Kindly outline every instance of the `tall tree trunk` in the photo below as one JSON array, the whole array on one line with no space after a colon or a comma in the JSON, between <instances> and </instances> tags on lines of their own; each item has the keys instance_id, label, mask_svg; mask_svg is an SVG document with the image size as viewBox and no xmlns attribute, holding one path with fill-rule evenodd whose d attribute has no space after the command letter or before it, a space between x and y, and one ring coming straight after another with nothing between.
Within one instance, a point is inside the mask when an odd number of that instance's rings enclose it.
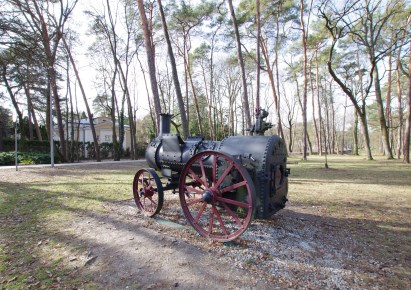
<instances>
[{"instance_id":1,"label":"tall tree trunk","mask_svg":"<svg viewBox=\"0 0 411 290\"><path fill-rule=\"evenodd\" d=\"M67 43L64 36L62 36L63 43L69 57L72 66L79 84L80 90L82 94L84 103L86 107L87 114L89 119L91 129L94 143L94 150L97 162L101 162L100 154L99 145L94 125L93 116L90 109L85 91L80 78L76 65L72 56L70 48Z\"/></svg>"},{"instance_id":2,"label":"tall tree trunk","mask_svg":"<svg viewBox=\"0 0 411 290\"><path fill-rule=\"evenodd\" d=\"M219 105L219 110L218 112L220 125L221 139L225 138L225 132L224 128L225 128L223 121L223 110L221 102Z\"/></svg>"},{"instance_id":3,"label":"tall tree trunk","mask_svg":"<svg viewBox=\"0 0 411 290\"><path fill-rule=\"evenodd\" d=\"M50 37L44 16L38 5L37 1L33 1L37 16L30 11L32 18L38 20L40 24L39 32L41 33L44 50L47 60L47 64L48 76L51 90L54 101L54 105L56 114L61 150L61 157L63 162L67 160L67 154L63 122L62 114L60 104L60 98L58 93L57 80L57 74L55 68L55 63L58 44L60 40L61 35L57 34L53 39ZM54 41L54 48L52 52L51 45L51 41ZM55 27L60 29L62 27Z\"/></svg>"},{"instance_id":4,"label":"tall tree trunk","mask_svg":"<svg viewBox=\"0 0 411 290\"><path fill-rule=\"evenodd\" d=\"M66 141L68 160L71 160L70 149L70 144L73 140L69 138L70 134L69 129L73 125L69 126L69 96L70 78L69 73L70 65L70 61L67 57L66 62L66 85L65 104L66 108L65 109L66 112L65 117Z\"/></svg>"},{"instance_id":5,"label":"tall tree trunk","mask_svg":"<svg viewBox=\"0 0 411 290\"><path fill-rule=\"evenodd\" d=\"M238 60L241 72L242 86L243 92L242 96L243 106L243 110L245 114L246 126L247 128L251 128L251 123L252 125L251 119L249 102L248 98L247 85L246 75L244 62L241 47L241 43L239 31L237 22L232 2L232 0L228 0L229 7L231 18L233 24L236 42Z\"/></svg>"},{"instance_id":6,"label":"tall tree trunk","mask_svg":"<svg viewBox=\"0 0 411 290\"><path fill-rule=\"evenodd\" d=\"M336 144L335 145L336 140L336 136L335 117L335 113L334 102L332 86L332 79L330 82L330 89L329 87L330 95L330 102L331 110L329 111L331 116L331 143L330 141L331 150L329 151L331 154L335 154L335 150Z\"/></svg>"},{"instance_id":7,"label":"tall tree trunk","mask_svg":"<svg viewBox=\"0 0 411 290\"><path fill-rule=\"evenodd\" d=\"M153 48L151 39L152 37L151 32L149 29L143 1L144 0L137 0L138 7L140 15L142 28L143 28L145 45L149 70L151 87L153 96L154 106L156 118L156 133L160 132L159 131L160 121L161 108L157 82L156 76L156 72L154 56Z\"/></svg>"},{"instance_id":8,"label":"tall tree trunk","mask_svg":"<svg viewBox=\"0 0 411 290\"><path fill-rule=\"evenodd\" d=\"M63 162L67 160L67 154L65 138L63 120L60 104L60 98L58 93L56 77L56 72L54 68L54 65L50 65L49 69L49 73L51 86L52 93L54 101L54 106L56 113L57 122L59 135L61 149L61 153L64 159L62 160Z\"/></svg>"},{"instance_id":9,"label":"tall tree trunk","mask_svg":"<svg viewBox=\"0 0 411 290\"><path fill-rule=\"evenodd\" d=\"M199 108L198 99L192 76L192 67L190 61L190 57L188 57L188 63L187 72L189 77L190 83L192 90L193 97L195 106L197 121L198 126L200 133L201 136L203 136L203 130L201 117Z\"/></svg>"},{"instance_id":10,"label":"tall tree trunk","mask_svg":"<svg viewBox=\"0 0 411 290\"><path fill-rule=\"evenodd\" d=\"M78 104L77 93L75 89L74 91L76 114L76 118L75 118L77 122L77 130L76 128L77 133L75 137L76 144L74 149L76 153L76 160L79 161L81 156L79 139L80 137L80 123L81 117L79 113L78 106ZM73 135L74 133L74 127L73 129ZM73 121L73 118L72 119Z\"/></svg>"},{"instance_id":11,"label":"tall tree trunk","mask_svg":"<svg viewBox=\"0 0 411 290\"><path fill-rule=\"evenodd\" d=\"M31 99L30 100L30 105L32 117L33 119L34 127L36 134L37 138L39 141L43 141L43 137L42 137L39 125L37 119L36 115Z\"/></svg>"},{"instance_id":12,"label":"tall tree trunk","mask_svg":"<svg viewBox=\"0 0 411 290\"><path fill-rule=\"evenodd\" d=\"M320 154L320 146L319 141L320 143L318 129L316 118L315 115L315 93L313 81L312 72L312 62L310 59L310 72L309 70L310 82L311 95L312 105L312 116L314 128L314 133L316 138L316 142L318 154Z\"/></svg>"},{"instance_id":13,"label":"tall tree trunk","mask_svg":"<svg viewBox=\"0 0 411 290\"><path fill-rule=\"evenodd\" d=\"M365 146L366 153L367 157L367 160L373 160L371 152L370 141L367 122L366 113L366 104L364 98L362 101L362 106L360 107L356 99L351 90L349 90L343 82L338 78L333 69L331 65L332 53L333 48L330 51L329 59L327 63L328 70L333 78L350 99L353 104L356 111L360 119ZM360 76L360 83L362 79Z\"/></svg>"},{"instance_id":14,"label":"tall tree trunk","mask_svg":"<svg viewBox=\"0 0 411 290\"><path fill-rule=\"evenodd\" d=\"M234 103L233 98L234 98L233 94L230 94L229 97L229 106L228 111L229 109L228 118L228 135L230 136L234 135L233 125L234 121L233 122L234 112Z\"/></svg>"},{"instance_id":15,"label":"tall tree trunk","mask_svg":"<svg viewBox=\"0 0 411 290\"><path fill-rule=\"evenodd\" d=\"M132 105L130 92L129 88L128 81L130 62L129 58L130 44L130 29L128 21L127 24L127 28L128 32L127 34L125 64L126 62L126 69L124 73L123 67L120 61L116 55L117 65L119 68L121 79L123 84L122 87L127 103L127 111L129 123L130 139L130 147L131 159L134 160L137 158L136 153L137 155L136 142L136 130L134 121L133 107ZM122 133L123 139L124 141L125 135L124 118L121 120L123 121L119 129ZM119 144L123 147L123 141Z\"/></svg>"},{"instance_id":16,"label":"tall tree trunk","mask_svg":"<svg viewBox=\"0 0 411 290\"><path fill-rule=\"evenodd\" d=\"M132 160L136 159L135 153L136 141L136 129L133 121L134 119L133 110L131 100L130 92L128 86L128 71L124 72L119 60L117 58L117 64L123 84L123 88L124 94L122 104L122 125L119 121L119 131L121 130L122 134L120 134L121 138L120 139L120 145L122 149L125 133L124 128L124 109L123 109L125 99L127 102L127 111L129 122L130 131L131 157Z\"/></svg>"},{"instance_id":17,"label":"tall tree trunk","mask_svg":"<svg viewBox=\"0 0 411 290\"><path fill-rule=\"evenodd\" d=\"M19 107L18 103L12 90L12 88L6 76L7 76L7 65L3 63L2 68L2 78L11 101L17 115L17 116L19 123L20 139L19 146L19 150L23 150L25 149L26 139L25 128L24 123L23 114Z\"/></svg>"},{"instance_id":18,"label":"tall tree trunk","mask_svg":"<svg viewBox=\"0 0 411 290\"><path fill-rule=\"evenodd\" d=\"M144 81L145 85L146 92L147 98L147 100L149 104L149 111L151 122L152 120L153 128L157 127L156 126L156 123L154 115L152 108L151 100L149 91L147 82L146 73L140 60L137 55L137 59L139 63L141 71L142 71Z\"/></svg>"},{"instance_id":19,"label":"tall tree trunk","mask_svg":"<svg viewBox=\"0 0 411 290\"><path fill-rule=\"evenodd\" d=\"M182 123L184 137L187 138L189 135L189 128L186 111L185 109L183 96L181 90L180 81L179 83L177 68L168 31L167 25L162 5L161 0L157 0L159 7L165 39L166 39L168 54L171 64L173 80L176 93L177 100L179 108L181 121Z\"/></svg>"},{"instance_id":20,"label":"tall tree trunk","mask_svg":"<svg viewBox=\"0 0 411 290\"><path fill-rule=\"evenodd\" d=\"M116 113L118 105L117 104L117 100L115 86L118 71L118 67L116 66L115 65L113 76L112 74L111 81L111 106L110 115L112 123L112 131L113 153L113 159L114 161L118 161L120 160L121 150L121 146L118 139L117 134L116 125Z\"/></svg>"},{"instance_id":21,"label":"tall tree trunk","mask_svg":"<svg viewBox=\"0 0 411 290\"><path fill-rule=\"evenodd\" d=\"M353 133L353 143L352 154L358 156L359 154L358 137L358 115L357 111L354 110L354 116Z\"/></svg>"},{"instance_id":22,"label":"tall tree trunk","mask_svg":"<svg viewBox=\"0 0 411 290\"><path fill-rule=\"evenodd\" d=\"M388 71L387 84L386 103L385 114L387 122L388 132L389 141L390 149L393 150L393 145L394 147L393 140L392 120L391 107L391 103L392 75L392 52L390 51L388 55Z\"/></svg>"},{"instance_id":23,"label":"tall tree trunk","mask_svg":"<svg viewBox=\"0 0 411 290\"><path fill-rule=\"evenodd\" d=\"M289 127L289 137L288 152L293 152L293 126L292 119L288 119Z\"/></svg>"},{"instance_id":24,"label":"tall tree trunk","mask_svg":"<svg viewBox=\"0 0 411 290\"><path fill-rule=\"evenodd\" d=\"M204 85L205 95L207 102L209 125L210 140L214 140L215 136L214 130L213 113L213 102L211 93L213 85L212 75L213 71L213 63L212 65L213 59L213 52L211 52L210 63L211 61L211 63L209 67L210 71L210 91L207 86L206 71L203 65L201 65L202 69L202 74ZM212 45L214 45L214 41L212 41Z\"/></svg>"},{"instance_id":25,"label":"tall tree trunk","mask_svg":"<svg viewBox=\"0 0 411 290\"><path fill-rule=\"evenodd\" d=\"M400 79L401 77L400 70L399 65L400 67L400 60L401 52L399 49L398 55L396 69L396 78L397 90L398 110L398 123L399 121L398 131L397 136L398 134L398 141L396 153L396 158L400 159L401 155L402 148L403 142L403 130L404 126L403 121L403 116L402 95L401 83Z\"/></svg>"},{"instance_id":26,"label":"tall tree trunk","mask_svg":"<svg viewBox=\"0 0 411 290\"><path fill-rule=\"evenodd\" d=\"M189 95L189 91L188 89L189 85L189 81L187 67L188 63L186 49L186 41L187 43L186 37L187 39L186 35L184 35L183 48L183 57L184 65L185 89L185 97L186 105L187 123L189 127L190 125L190 112Z\"/></svg>"},{"instance_id":27,"label":"tall tree trunk","mask_svg":"<svg viewBox=\"0 0 411 290\"><path fill-rule=\"evenodd\" d=\"M317 105L319 122L319 154L321 157L323 148L322 145L322 136L323 138L322 130L323 122L321 106L320 89L319 69L319 63L318 56L318 52L316 52L316 89Z\"/></svg>"},{"instance_id":28,"label":"tall tree trunk","mask_svg":"<svg viewBox=\"0 0 411 290\"><path fill-rule=\"evenodd\" d=\"M75 133L74 125L75 127L74 116L73 97L71 88L70 84L70 80L69 73L67 79L68 92L70 107L70 111L68 114L70 117L71 122L70 131L69 133L71 142L70 143L69 153L70 161L72 164L75 160ZM68 73L68 69L67 67L67 71ZM79 132L79 130L76 131Z\"/></svg>"},{"instance_id":29,"label":"tall tree trunk","mask_svg":"<svg viewBox=\"0 0 411 290\"><path fill-rule=\"evenodd\" d=\"M0 152L2 152L4 150L3 137L4 139L3 135L3 131L4 125L2 121L3 115L2 109L0 106Z\"/></svg>"},{"instance_id":30,"label":"tall tree trunk","mask_svg":"<svg viewBox=\"0 0 411 290\"><path fill-rule=\"evenodd\" d=\"M275 59L274 61L275 63L276 79L277 99L278 97L276 111L277 116L278 128L278 133L283 140L285 140L285 137L282 126L281 113L280 114L281 102L280 85L279 68L278 53L280 46L278 42L280 38L279 19L281 11L282 1L279 1L277 6L276 17L276 39L277 41L275 47Z\"/></svg>"},{"instance_id":31,"label":"tall tree trunk","mask_svg":"<svg viewBox=\"0 0 411 290\"><path fill-rule=\"evenodd\" d=\"M331 109L329 107L329 100L327 94L327 81L328 80L324 79L324 109L325 113L324 136L324 140L326 148L326 152L325 150L326 155L329 153L331 153L330 146L331 141L330 132L330 114Z\"/></svg>"},{"instance_id":32,"label":"tall tree trunk","mask_svg":"<svg viewBox=\"0 0 411 290\"><path fill-rule=\"evenodd\" d=\"M375 94L377 106L378 108L378 115L379 119L380 131L382 138L384 154L387 158L388 159L393 159L393 157L391 147L389 143L389 139L388 128L386 122L386 118L384 110L381 92L379 77L379 75L377 67L375 66L373 73L374 83Z\"/></svg>"},{"instance_id":33,"label":"tall tree trunk","mask_svg":"<svg viewBox=\"0 0 411 290\"><path fill-rule=\"evenodd\" d=\"M270 85L274 100L275 109L277 122L277 131L279 135L283 138L284 138L283 134L284 135L281 121L280 106L280 101L278 96L273 73L270 62L266 44L264 41L261 41L261 48L266 65L267 73L267 74L269 78Z\"/></svg>"},{"instance_id":34,"label":"tall tree trunk","mask_svg":"<svg viewBox=\"0 0 411 290\"><path fill-rule=\"evenodd\" d=\"M346 95L344 107L343 122L342 134L341 143L341 155L345 154L344 153L345 143L345 131L346 125L345 127L346 118L347 104L348 98Z\"/></svg>"},{"instance_id":35,"label":"tall tree trunk","mask_svg":"<svg viewBox=\"0 0 411 290\"><path fill-rule=\"evenodd\" d=\"M29 90L28 87L26 93L28 104L29 110L30 110L36 134L37 138L39 141L43 141L41 134L39 125L37 119L32 101L31 95Z\"/></svg>"},{"instance_id":36,"label":"tall tree trunk","mask_svg":"<svg viewBox=\"0 0 411 290\"><path fill-rule=\"evenodd\" d=\"M129 121L130 133L130 139L131 149L130 147L131 154L131 158L132 160L136 160L137 158L137 149L136 130L136 125L134 121L135 117L133 111L133 107L131 103L131 98L129 94L127 96L128 117Z\"/></svg>"},{"instance_id":37,"label":"tall tree trunk","mask_svg":"<svg viewBox=\"0 0 411 290\"><path fill-rule=\"evenodd\" d=\"M304 0L300 0L300 21L302 32L302 37L303 59L303 95L302 106L303 128L303 160L307 160L307 134L308 136L307 127L307 42L307 38L306 29L304 21Z\"/></svg>"},{"instance_id":38,"label":"tall tree trunk","mask_svg":"<svg viewBox=\"0 0 411 290\"><path fill-rule=\"evenodd\" d=\"M57 76L55 68L55 57L50 48L50 44L51 40L49 36L46 24L44 20L43 16L37 6L36 1L33 1L40 18L41 28L43 39L42 39L48 64L48 74L50 86L52 94L49 96L53 96L54 102L54 106L56 113L57 122L59 135L61 150L61 157L63 157L63 163L67 158L67 153L65 140L64 129L60 104L60 98L58 93L57 80L56 81ZM59 41L56 38L55 42Z\"/></svg>"},{"instance_id":39,"label":"tall tree trunk","mask_svg":"<svg viewBox=\"0 0 411 290\"><path fill-rule=\"evenodd\" d=\"M127 102L127 111L129 123L130 133L130 151L131 157L130 155L131 160L133 160L137 159L137 153L136 128L134 120L135 118L133 111L133 107L131 102L131 98L128 88L127 90L126 98Z\"/></svg>"},{"instance_id":40,"label":"tall tree trunk","mask_svg":"<svg viewBox=\"0 0 411 290\"><path fill-rule=\"evenodd\" d=\"M120 157L123 157L124 149L123 151L124 135L125 137L124 123L125 115L124 108L126 97L124 91L123 92L123 93L121 101L121 107L120 105L118 116L119 116L118 120L118 124L119 144L119 153ZM115 128L115 123L114 126Z\"/></svg>"},{"instance_id":41,"label":"tall tree trunk","mask_svg":"<svg viewBox=\"0 0 411 290\"><path fill-rule=\"evenodd\" d=\"M27 97L27 91L30 94L29 90L26 91L27 105L28 120L29 134L29 140L33 140L34 139L33 128L32 116L31 111L32 111L30 105L28 101L29 97Z\"/></svg>"},{"instance_id":42,"label":"tall tree trunk","mask_svg":"<svg viewBox=\"0 0 411 290\"><path fill-rule=\"evenodd\" d=\"M408 80L409 84L408 89L408 93L407 108L408 116L406 120L405 138L404 139L403 158L404 162L409 163L410 163L410 154L411 124L411 57L410 55L409 63L409 67ZM411 46L411 41L410 43L410 48Z\"/></svg>"},{"instance_id":43,"label":"tall tree trunk","mask_svg":"<svg viewBox=\"0 0 411 290\"><path fill-rule=\"evenodd\" d=\"M359 69L360 94L361 98L361 107L355 105L359 103L353 103L354 107L357 112L357 117L359 117L365 145L366 155L367 153L368 160L372 160L370 140L369 136L367 119L366 112L366 103L364 95L363 80L362 67L361 69L359 58L359 51L360 51L358 46L357 44L356 62ZM352 96L348 95L352 102L353 102ZM359 155L358 152L358 145L357 147L357 154L355 155Z\"/></svg>"},{"instance_id":44,"label":"tall tree trunk","mask_svg":"<svg viewBox=\"0 0 411 290\"><path fill-rule=\"evenodd\" d=\"M212 37L211 46L210 57L209 66L210 76L209 87L210 87L208 100L209 112L209 119L211 134L211 140L216 140L215 117L216 113L214 108L215 104L214 98L215 96L214 81L214 49L215 49L214 45L218 30L217 28L214 33ZM221 26L221 22L219 27L220 28Z\"/></svg>"},{"instance_id":45,"label":"tall tree trunk","mask_svg":"<svg viewBox=\"0 0 411 290\"><path fill-rule=\"evenodd\" d=\"M138 106L135 101L133 107L132 102L132 97L128 85L127 86L127 94L128 114L130 130L131 158L132 160L136 160L138 157L137 139L136 116L136 112L138 110L133 108ZM134 28L134 22L133 20L131 24L127 23L128 36L127 39L127 51L129 51L129 43L135 41L133 36L131 32ZM131 60L136 53L137 55L137 51L134 51L132 55L130 61L127 55L126 83L128 83L128 79ZM125 16L128 9L126 4L124 7ZM133 96L134 102L136 95Z\"/></svg>"},{"instance_id":46,"label":"tall tree trunk","mask_svg":"<svg viewBox=\"0 0 411 290\"><path fill-rule=\"evenodd\" d=\"M261 59L260 52L261 29L260 24L260 0L256 0L256 22L257 30L256 51L256 100L255 109L256 119L260 114L260 63ZM256 128L257 126L257 119L256 121Z\"/></svg>"}]
</instances>

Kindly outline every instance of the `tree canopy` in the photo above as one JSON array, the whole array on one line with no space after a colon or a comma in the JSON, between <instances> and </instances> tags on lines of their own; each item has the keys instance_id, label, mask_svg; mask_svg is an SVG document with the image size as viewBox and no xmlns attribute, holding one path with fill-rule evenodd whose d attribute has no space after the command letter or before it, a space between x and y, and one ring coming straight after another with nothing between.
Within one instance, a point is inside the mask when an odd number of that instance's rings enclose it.
<instances>
[{"instance_id":1,"label":"tree canopy","mask_svg":"<svg viewBox=\"0 0 411 290\"><path fill-rule=\"evenodd\" d=\"M191 2L183 0L167 2L159 0L98 0L87 6L77 0L35 1L21 0L1 0L0 31L1 106L13 112L28 139L41 138L40 126L50 127L50 119L55 124L56 136L60 141L59 154L62 160L71 160L74 155L73 138L67 124L78 123L83 110L91 121L100 114L111 118L115 161L121 159L125 128L129 125L131 133L131 157L137 158L138 147L143 148L158 128L160 113L171 113L174 117L175 129L184 136L201 135L208 139L219 140L229 135L246 134L260 109L266 109L274 126L269 133L279 135L286 140L290 152L302 152L305 159L309 153L335 153L364 151L369 160L376 154L383 154L388 158L402 158L409 163L410 109L410 4L403 0L340 1L330 0L230 1L216 0ZM95 136L95 149L98 153L98 136ZM28 121L28 128L23 127L25 117ZM143 118L146 129L140 128ZM0 137L7 138L7 130Z\"/></svg>"}]
</instances>

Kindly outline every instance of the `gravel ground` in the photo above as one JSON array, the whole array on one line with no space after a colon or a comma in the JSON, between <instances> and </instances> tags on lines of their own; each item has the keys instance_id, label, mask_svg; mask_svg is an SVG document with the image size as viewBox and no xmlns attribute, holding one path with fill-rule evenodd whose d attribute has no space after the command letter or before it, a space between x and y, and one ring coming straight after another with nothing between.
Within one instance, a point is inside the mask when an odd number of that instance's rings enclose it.
<instances>
[{"instance_id":1,"label":"gravel ground","mask_svg":"<svg viewBox=\"0 0 411 290\"><path fill-rule=\"evenodd\" d=\"M122 217L151 223L149 227L165 235L195 246L201 251L210 253L225 263L236 269L243 270L259 281L247 285L254 289L258 285L257 289L283 289L287 288L300 289L392 289L389 280L394 274L397 261L382 261L371 254L375 245L366 243L353 237L353 229L347 226L346 222L328 218L321 213L321 208L317 207L306 208L300 205L289 203L286 209L282 210L269 220L254 220L246 232L234 241L226 243L219 243L210 241L198 235L185 220L179 208L177 195L165 194L166 203L160 213L155 219L145 218L139 215L132 200L123 201L116 204L107 205L111 212L122 212ZM407 278L405 289L410 289L411 276Z\"/></svg>"}]
</instances>

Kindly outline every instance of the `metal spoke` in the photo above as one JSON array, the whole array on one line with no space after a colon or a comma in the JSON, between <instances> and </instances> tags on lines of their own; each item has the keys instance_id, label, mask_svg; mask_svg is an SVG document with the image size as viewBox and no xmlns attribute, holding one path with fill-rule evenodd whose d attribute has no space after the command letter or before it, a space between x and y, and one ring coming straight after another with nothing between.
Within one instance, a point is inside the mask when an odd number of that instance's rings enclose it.
<instances>
[{"instance_id":1,"label":"metal spoke","mask_svg":"<svg viewBox=\"0 0 411 290\"><path fill-rule=\"evenodd\" d=\"M197 215L195 219L194 220L195 224L198 224L198 222L203 212L207 205L205 202L200 209L200 210Z\"/></svg>"},{"instance_id":2,"label":"metal spoke","mask_svg":"<svg viewBox=\"0 0 411 290\"><path fill-rule=\"evenodd\" d=\"M227 211L230 215L236 222L240 227L243 227L243 223L239 220L238 216L225 204L223 204L223 206Z\"/></svg>"},{"instance_id":3,"label":"metal spoke","mask_svg":"<svg viewBox=\"0 0 411 290\"><path fill-rule=\"evenodd\" d=\"M228 235L227 229L225 227L220 214L218 210L215 206L216 205L212 205L213 210L214 209L217 219L218 220L225 235Z\"/></svg>"},{"instance_id":4,"label":"metal spoke","mask_svg":"<svg viewBox=\"0 0 411 290\"><path fill-rule=\"evenodd\" d=\"M206 184L205 183L199 176L198 178L198 175L190 169L189 171L192 178L193 178L197 181L199 182L204 186L208 188L208 185Z\"/></svg>"},{"instance_id":5,"label":"metal spoke","mask_svg":"<svg viewBox=\"0 0 411 290\"><path fill-rule=\"evenodd\" d=\"M203 184L207 189L209 186L208 181L206 176L205 171L204 165L202 159L200 159L199 162L201 170L202 176L203 177L206 179L207 183L208 184Z\"/></svg>"},{"instance_id":6,"label":"metal spoke","mask_svg":"<svg viewBox=\"0 0 411 290\"><path fill-rule=\"evenodd\" d=\"M231 170L233 168L233 164L230 164L230 166L226 168L226 169L221 176L217 182L214 186L213 188L216 189L218 188L228 174Z\"/></svg>"},{"instance_id":7,"label":"metal spoke","mask_svg":"<svg viewBox=\"0 0 411 290\"><path fill-rule=\"evenodd\" d=\"M138 179L139 183L141 183L144 188L144 180L143 175L142 177Z\"/></svg>"},{"instance_id":8,"label":"metal spoke","mask_svg":"<svg viewBox=\"0 0 411 290\"><path fill-rule=\"evenodd\" d=\"M235 205L240 207L251 208L251 204L244 202L239 201L232 199L225 198L220 196L216 196L216 200L219 201L230 204Z\"/></svg>"},{"instance_id":9,"label":"metal spoke","mask_svg":"<svg viewBox=\"0 0 411 290\"><path fill-rule=\"evenodd\" d=\"M147 197L147 199L149 199L153 205L157 205L157 203L151 198L153 197Z\"/></svg>"},{"instance_id":10,"label":"metal spoke","mask_svg":"<svg viewBox=\"0 0 411 290\"><path fill-rule=\"evenodd\" d=\"M209 234L212 234L213 232L213 227L214 219L213 220L214 213L214 207L212 207L210 212L209 225L209 231L208 229Z\"/></svg>"},{"instance_id":11,"label":"metal spoke","mask_svg":"<svg viewBox=\"0 0 411 290\"><path fill-rule=\"evenodd\" d=\"M247 183L244 179L244 181L231 185L220 190L221 193L223 193L234 190L235 189L236 189L245 185L247 185Z\"/></svg>"},{"instance_id":12,"label":"metal spoke","mask_svg":"<svg viewBox=\"0 0 411 290\"><path fill-rule=\"evenodd\" d=\"M189 202L187 202L187 206L190 206L204 201L203 200L202 198L198 198L198 199L193 200Z\"/></svg>"},{"instance_id":13,"label":"metal spoke","mask_svg":"<svg viewBox=\"0 0 411 290\"><path fill-rule=\"evenodd\" d=\"M202 194L203 192L204 191L195 188L191 186L186 186L186 190L191 191L192 191L198 194Z\"/></svg>"},{"instance_id":14,"label":"metal spoke","mask_svg":"<svg viewBox=\"0 0 411 290\"><path fill-rule=\"evenodd\" d=\"M221 202L230 204L235 205L241 207L249 208L252 206L249 203L243 202L238 201L217 196L216 199L217 201L221 201Z\"/></svg>"}]
</instances>

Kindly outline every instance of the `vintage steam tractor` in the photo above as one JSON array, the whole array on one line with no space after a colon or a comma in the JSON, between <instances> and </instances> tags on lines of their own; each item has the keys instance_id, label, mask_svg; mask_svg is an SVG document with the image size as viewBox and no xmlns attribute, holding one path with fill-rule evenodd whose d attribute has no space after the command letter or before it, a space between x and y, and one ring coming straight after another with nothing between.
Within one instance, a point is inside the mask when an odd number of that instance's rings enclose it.
<instances>
[{"instance_id":1,"label":"vintage steam tractor","mask_svg":"<svg viewBox=\"0 0 411 290\"><path fill-rule=\"evenodd\" d=\"M174 192L178 189L181 206L187 220L199 234L217 241L229 241L241 235L247 228L253 218L267 219L285 206L287 199L289 169L286 168L287 156L287 150L284 141L278 136L264 136L264 132L273 126L264 120L268 114L262 109L256 118L256 122L250 130L254 136L230 136L221 141L215 141L205 140L201 137L188 137L185 141L177 134L170 134L171 114L161 114L160 134L148 144L146 151L146 161L151 168L140 169L136 174L133 183L133 192L135 201L142 214L151 217L159 213L162 207L164 198L164 191L170 190ZM155 172L161 172L162 178Z\"/></svg>"}]
</instances>

